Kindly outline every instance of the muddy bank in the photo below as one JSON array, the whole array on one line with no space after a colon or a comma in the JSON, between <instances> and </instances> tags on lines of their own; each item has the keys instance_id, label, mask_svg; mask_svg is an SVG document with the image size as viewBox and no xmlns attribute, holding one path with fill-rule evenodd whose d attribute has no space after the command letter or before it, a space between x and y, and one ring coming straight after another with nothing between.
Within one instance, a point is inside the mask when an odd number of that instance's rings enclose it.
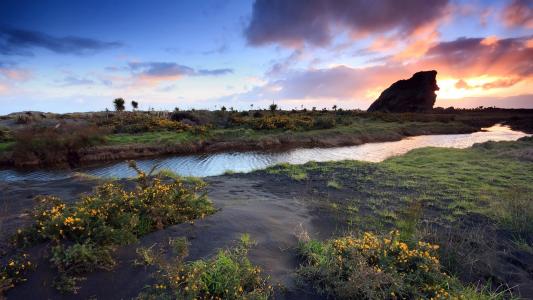
<instances>
[{"instance_id":1,"label":"muddy bank","mask_svg":"<svg viewBox=\"0 0 533 300\"><path fill-rule=\"evenodd\" d=\"M333 134L325 132L314 135L296 134L290 132L272 136L267 136L252 140L246 140L240 139L227 141L223 140L202 140L193 142L177 144L138 144L116 145L105 145L82 149L68 155L63 161L46 167L55 167L62 168L77 167L114 161L173 155L183 155L226 152L231 151L280 151L298 148L311 148L318 147L327 148L343 146L352 146L375 142L397 141L410 136L437 134L459 134L479 131L481 127L465 125L466 126L440 126L423 128L409 127L401 128L397 131L391 131L351 134L345 133ZM42 167L41 162L38 158L16 161L11 152L0 153L0 167L11 168L33 169Z\"/></svg>"}]
</instances>

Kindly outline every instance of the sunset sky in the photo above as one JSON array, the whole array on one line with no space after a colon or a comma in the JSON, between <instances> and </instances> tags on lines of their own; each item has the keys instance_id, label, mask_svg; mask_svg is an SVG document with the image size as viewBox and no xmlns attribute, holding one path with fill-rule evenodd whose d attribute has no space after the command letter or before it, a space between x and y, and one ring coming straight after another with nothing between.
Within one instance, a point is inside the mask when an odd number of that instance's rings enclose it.
<instances>
[{"instance_id":1,"label":"sunset sky","mask_svg":"<svg viewBox=\"0 0 533 300\"><path fill-rule=\"evenodd\" d=\"M265 107L274 101L284 109L316 106L366 109L382 90L400 78L409 78L415 71L436 69L439 89L436 105L461 107L486 106L533 108L533 0L465 1L430 0L345 0L167 1L115 1L109 0L71 1L1 0L0 5L0 115L23 110L60 112L105 110L112 107L112 100L117 97L139 101L141 109L205 108L214 109L223 106L244 109Z\"/></svg>"}]
</instances>

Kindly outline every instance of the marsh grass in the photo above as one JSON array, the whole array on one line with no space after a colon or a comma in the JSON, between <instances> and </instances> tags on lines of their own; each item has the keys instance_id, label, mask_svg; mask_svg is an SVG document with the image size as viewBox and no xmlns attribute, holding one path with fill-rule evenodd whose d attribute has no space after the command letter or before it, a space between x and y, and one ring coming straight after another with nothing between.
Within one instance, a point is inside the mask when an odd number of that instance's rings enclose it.
<instances>
[{"instance_id":1,"label":"marsh grass","mask_svg":"<svg viewBox=\"0 0 533 300\"><path fill-rule=\"evenodd\" d=\"M504 228L510 231L516 240L521 241L533 246L533 189L527 188L518 188L512 188L498 195L494 196L494 198L491 202L488 214L492 217Z\"/></svg>"},{"instance_id":2,"label":"marsh grass","mask_svg":"<svg viewBox=\"0 0 533 300\"><path fill-rule=\"evenodd\" d=\"M223 250L219 250L214 257L186 262L185 259L188 253L186 239L177 239L172 242L173 258L169 261L159 258L152 258L156 256L162 257L163 253L154 254L153 250L146 249L138 252L143 253L149 253L150 261L155 261L158 271L154 273L156 283L146 287L139 295L137 299L269 299L273 292L273 288L268 282L268 277L262 274L261 269L250 262L247 257L248 251L255 244L250 239L249 235L245 234L241 238L236 246Z\"/></svg>"},{"instance_id":3,"label":"marsh grass","mask_svg":"<svg viewBox=\"0 0 533 300\"><path fill-rule=\"evenodd\" d=\"M511 266L509 262L516 258L512 254L522 251L530 253L532 246L532 194L530 185L533 180L533 164L528 154L533 146L533 138L524 138L515 142L492 142L479 144L467 149L425 148L413 150L405 155L392 158L380 163L371 163L352 161L309 163L298 166L284 166L275 170L277 174L305 172L313 185L308 189L312 195L321 193L316 187L324 186L333 178L344 186L340 199L327 199L336 204L331 213L357 232L370 231L382 234L397 227L400 231L400 239L406 242L424 240L441 245L439 252L443 269L466 282L480 282L486 285L493 281L493 288L507 285L504 278L496 274L506 273ZM528 271L520 269L524 276ZM348 208L358 207L357 211Z\"/></svg>"}]
</instances>

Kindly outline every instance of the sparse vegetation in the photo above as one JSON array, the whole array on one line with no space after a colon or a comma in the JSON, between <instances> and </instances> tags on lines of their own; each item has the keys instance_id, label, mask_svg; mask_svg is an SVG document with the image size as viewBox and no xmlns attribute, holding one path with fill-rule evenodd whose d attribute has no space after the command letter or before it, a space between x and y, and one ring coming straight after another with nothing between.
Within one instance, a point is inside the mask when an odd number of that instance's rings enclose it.
<instances>
[{"instance_id":1,"label":"sparse vegetation","mask_svg":"<svg viewBox=\"0 0 533 300\"><path fill-rule=\"evenodd\" d=\"M156 265L160 271L155 274L156 283L148 287L139 295L138 299L269 299L273 293L273 289L266 276L262 274L261 269L251 263L247 257L248 251L253 244L249 236L245 234L241 238L238 245L232 248L218 251L214 257L187 262L183 259L187 256L186 240L182 239L175 240L173 248L174 257L170 262L163 260L160 254L151 249L138 250L142 257L142 261L149 261L152 265Z\"/></svg>"}]
</instances>

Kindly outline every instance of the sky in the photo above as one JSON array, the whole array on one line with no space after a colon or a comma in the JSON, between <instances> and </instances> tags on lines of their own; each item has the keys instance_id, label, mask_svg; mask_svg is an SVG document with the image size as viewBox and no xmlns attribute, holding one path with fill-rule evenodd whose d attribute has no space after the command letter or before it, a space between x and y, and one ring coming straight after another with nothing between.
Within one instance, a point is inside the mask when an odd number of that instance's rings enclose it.
<instances>
[{"instance_id":1,"label":"sky","mask_svg":"<svg viewBox=\"0 0 533 300\"><path fill-rule=\"evenodd\" d=\"M485 106L533 108L533 0L464 1L460 0L289 0L195 0L119 1L115 0L65 1L1 0L0 5L0 114L26 110L54 112L97 111L113 108L112 100L118 97L139 102L140 109L219 109L223 106L239 109L264 108L274 102L284 109L339 106L348 109L366 109L390 84L423 70L437 70L438 94L436 106L472 107Z\"/></svg>"}]
</instances>

